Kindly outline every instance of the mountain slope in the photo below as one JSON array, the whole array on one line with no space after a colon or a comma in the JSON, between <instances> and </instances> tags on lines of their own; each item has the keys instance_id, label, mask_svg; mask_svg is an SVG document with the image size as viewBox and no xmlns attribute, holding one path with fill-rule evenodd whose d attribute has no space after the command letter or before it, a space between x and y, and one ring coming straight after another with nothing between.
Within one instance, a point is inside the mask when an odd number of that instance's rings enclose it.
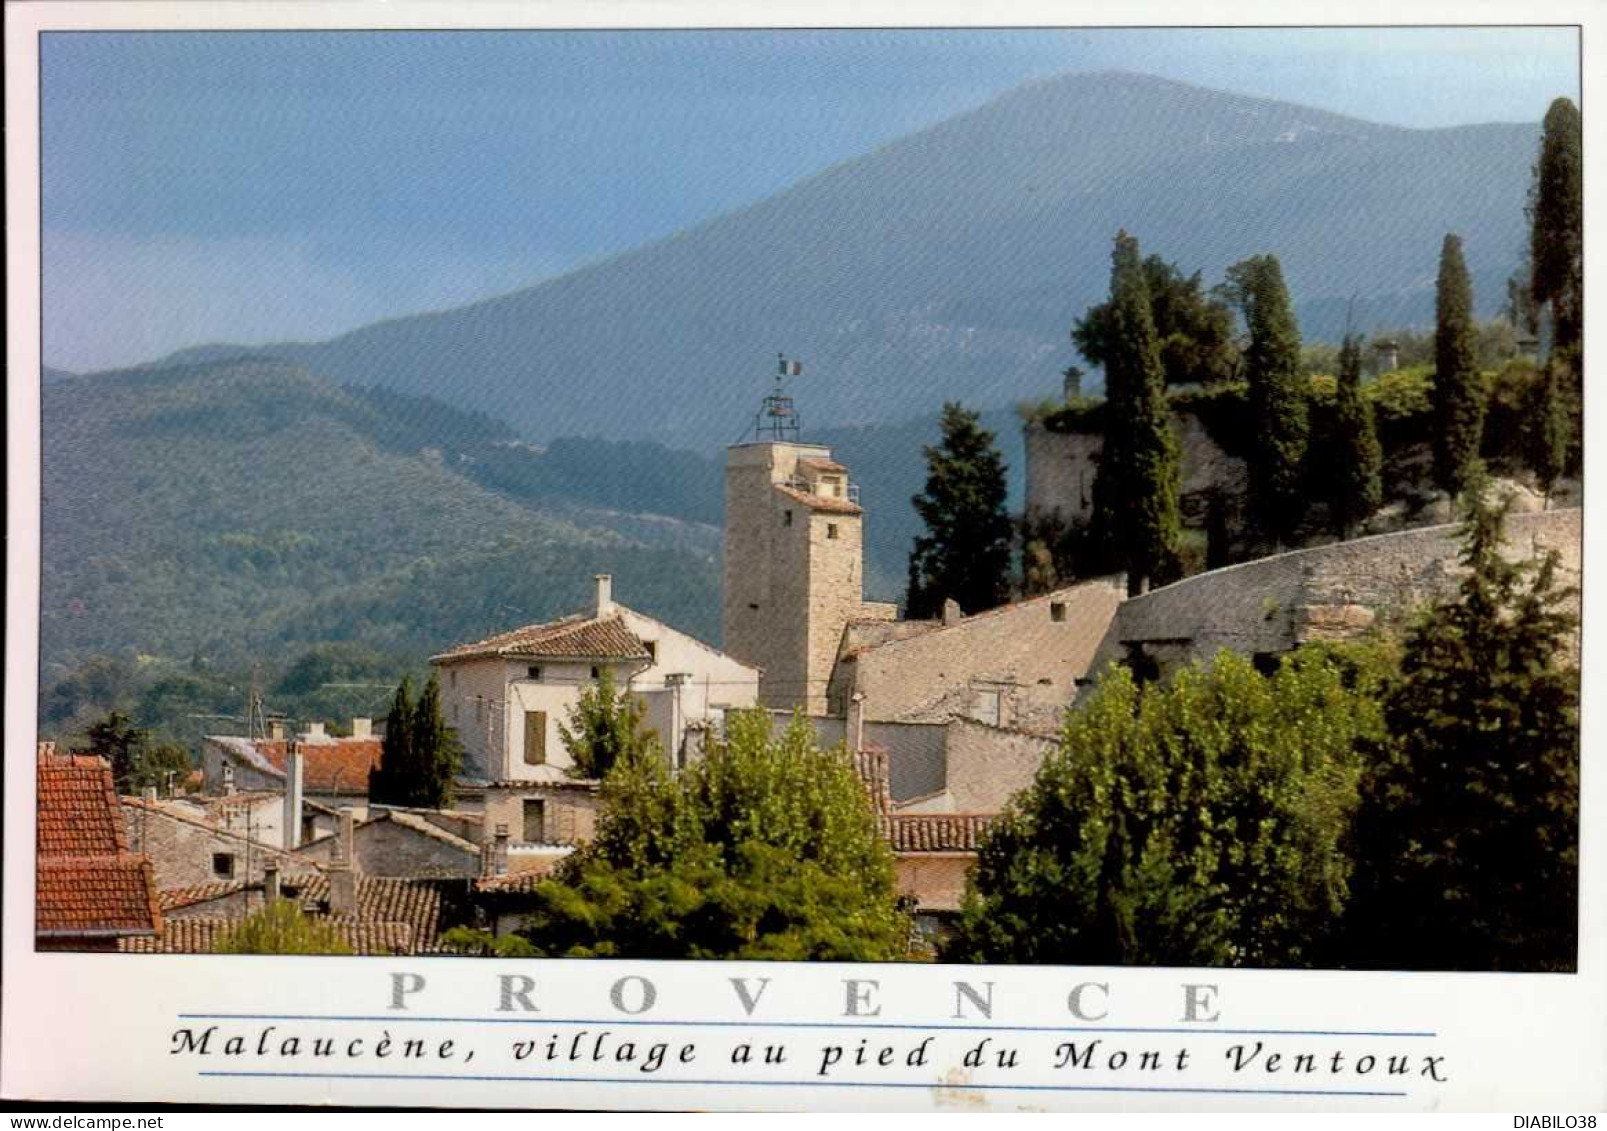
<instances>
[{"instance_id":1,"label":"mountain slope","mask_svg":"<svg viewBox=\"0 0 1607 1131\"><path fill-rule=\"evenodd\" d=\"M94 652L246 658L309 643L344 639L423 656L454 640L582 608L596 571L614 571L621 599L708 638L718 634L718 563L714 531L702 527L651 540L608 528L611 518L646 529L647 519L609 515L570 501L546 509L482 486L455 469L449 451L418 442L475 442L481 424L442 406L342 389L285 362L237 362L133 371L47 384L43 389L44 477L41 653L47 665L70 663Z\"/></svg>"},{"instance_id":2,"label":"mountain slope","mask_svg":"<svg viewBox=\"0 0 1607 1131\"><path fill-rule=\"evenodd\" d=\"M948 396L995 407L1052 390L1071 355L1070 322L1107 290L1110 238L1123 226L1151 250L1216 280L1227 264L1261 251L1280 255L1310 336L1335 336L1353 294L1363 330L1430 318L1437 253L1445 231L1463 234L1481 311L1493 310L1523 245L1523 205L1539 127L1511 124L1420 131L1381 126L1289 104L1219 93L1143 76L1103 73L1037 83L817 175L768 200L670 238L513 294L447 312L391 320L321 343L289 343L265 349L344 382L383 385L480 407L535 440L577 434L652 438L705 449L732 441L754 408L775 350L807 359L797 392L808 423L838 425L915 417Z\"/></svg>"}]
</instances>

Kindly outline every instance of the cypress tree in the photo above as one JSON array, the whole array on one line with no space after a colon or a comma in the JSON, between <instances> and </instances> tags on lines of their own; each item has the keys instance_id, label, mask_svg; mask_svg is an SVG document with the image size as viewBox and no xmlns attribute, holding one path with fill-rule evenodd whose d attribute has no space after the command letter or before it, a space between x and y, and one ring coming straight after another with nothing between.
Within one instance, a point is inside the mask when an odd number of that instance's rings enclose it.
<instances>
[{"instance_id":1,"label":"cypress tree","mask_svg":"<svg viewBox=\"0 0 1607 1131\"><path fill-rule=\"evenodd\" d=\"M941 445L924 449L929 471L924 493L911 500L928 531L916 540L911 559L907 607L911 616L929 616L938 611L944 599L953 598L969 613L993 608L1008 600L1014 529L1007 511L1006 469L992 433L981 427L979 414L950 401L943 406Z\"/></svg>"},{"instance_id":2,"label":"cypress tree","mask_svg":"<svg viewBox=\"0 0 1607 1131\"><path fill-rule=\"evenodd\" d=\"M1228 291L1239 298L1249 333L1245 364L1254 439L1248 456L1249 487L1254 523L1280 543L1292 539L1305 514L1304 462L1309 439L1308 405L1300 372L1301 340L1278 258L1261 254L1228 268Z\"/></svg>"},{"instance_id":3,"label":"cypress tree","mask_svg":"<svg viewBox=\"0 0 1607 1131\"><path fill-rule=\"evenodd\" d=\"M1436 423L1434 453L1435 479L1441 488L1455 496L1467 485L1478 461L1485 408L1484 388L1476 360L1476 340L1472 314L1472 291L1459 236L1448 233L1443 244L1437 285L1435 354L1436 360L1433 395Z\"/></svg>"},{"instance_id":4,"label":"cypress tree","mask_svg":"<svg viewBox=\"0 0 1607 1131\"><path fill-rule=\"evenodd\" d=\"M373 802L408 805L408 784L415 771L413 732L415 714L410 676L405 675L396 692L387 718L382 742L380 764L371 772L369 782L369 799Z\"/></svg>"},{"instance_id":5,"label":"cypress tree","mask_svg":"<svg viewBox=\"0 0 1607 1131\"><path fill-rule=\"evenodd\" d=\"M1106 331L1104 356L1107 403L1103 444L1094 489L1094 524L1127 572L1129 594L1143 593L1151 579L1174 566L1180 527L1179 509L1180 459L1176 437L1171 430L1163 370L1137 240L1122 231L1116 237L1112 257L1111 300L1103 307Z\"/></svg>"},{"instance_id":6,"label":"cypress tree","mask_svg":"<svg viewBox=\"0 0 1607 1131\"><path fill-rule=\"evenodd\" d=\"M1583 294L1582 191L1582 123L1578 108L1568 98L1558 98L1551 104L1544 120L1540 154L1535 168L1529 208L1532 223L1530 249L1532 265L1531 292L1536 303L1550 310L1552 326L1552 347L1554 354L1576 357L1582 329Z\"/></svg>"},{"instance_id":7,"label":"cypress tree","mask_svg":"<svg viewBox=\"0 0 1607 1131\"><path fill-rule=\"evenodd\" d=\"M1530 438L1530 462L1548 506L1551 491L1564 472L1572 428L1568 407L1564 399L1560 370L1562 361L1554 360L1546 364L1541 380L1535 384L1534 402L1531 406L1528 419L1532 430Z\"/></svg>"},{"instance_id":8,"label":"cypress tree","mask_svg":"<svg viewBox=\"0 0 1607 1131\"><path fill-rule=\"evenodd\" d=\"M1341 349L1336 407L1337 466L1330 481L1333 491L1330 503L1335 532L1343 538L1351 537L1356 525L1377 510L1382 501L1382 451L1371 406L1361 395L1360 384L1362 353L1360 342L1347 333Z\"/></svg>"},{"instance_id":9,"label":"cypress tree","mask_svg":"<svg viewBox=\"0 0 1607 1131\"><path fill-rule=\"evenodd\" d=\"M433 670L414 708L411 731L414 775L407 792L413 805L425 808L443 808L451 805L454 783L461 764L461 748L455 735L445 723L440 704L440 687L437 675Z\"/></svg>"}]
</instances>

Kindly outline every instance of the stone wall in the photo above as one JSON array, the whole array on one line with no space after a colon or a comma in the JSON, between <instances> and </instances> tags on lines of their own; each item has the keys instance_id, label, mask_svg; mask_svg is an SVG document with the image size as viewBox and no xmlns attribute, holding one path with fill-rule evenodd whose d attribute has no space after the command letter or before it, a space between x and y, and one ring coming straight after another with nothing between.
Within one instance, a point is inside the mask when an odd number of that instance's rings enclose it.
<instances>
[{"instance_id":1,"label":"stone wall","mask_svg":"<svg viewBox=\"0 0 1607 1131\"><path fill-rule=\"evenodd\" d=\"M516 789L488 788L485 794L485 834L493 838L498 825L506 825L512 842L524 843L524 800L531 799L544 801L544 837L540 843L567 845L584 843L594 837L599 803L595 790L577 785L559 785L545 788L537 786Z\"/></svg>"},{"instance_id":2,"label":"stone wall","mask_svg":"<svg viewBox=\"0 0 1607 1131\"><path fill-rule=\"evenodd\" d=\"M965 889L967 873L976 861L976 854L968 852L948 853L912 853L895 855L895 884L899 894L912 897L921 911L953 912L959 909Z\"/></svg>"},{"instance_id":3,"label":"stone wall","mask_svg":"<svg viewBox=\"0 0 1607 1131\"><path fill-rule=\"evenodd\" d=\"M1028 518L1040 520L1054 515L1068 523L1085 522L1091 516L1093 486L1103 439L1099 433L1050 431L1034 420L1024 425L1026 461L1026 491L1025 512ZM1210 495L1216 490L1231 498L1243 497L1246 481L1245 461L1229 455L1211 438L1199 416L1186 408L1172 412L1171 423L1180 446L1181 466L1180 500L1185 519L1192 524L1203 524Z\"/></svg>"},{"instance_id":4,"label":"stone wall","mask_svg":"<svg viewBox=\"0 0 1607 1131\"><path fill-rule=\"evenodd\" d=\"M1055 741L1043 736L1002 729L965 719L954 719L948 723L946 750L946 784L956 813L995 814L1001 811L1012 796L1029 787L1042 761L1057 747Z\"/></svg>"},{"instance_id":5,"label":"stone wall","mask_svg":"<svg viewBox=\"0 0 1607 1131\"><path fill-rule=\"evenodd\" d=\"M1361 632L1380 615L1401 612L1454 590L1458 578L1459 526L1452 524L1381 535L1295 551L1196 575L1123 603L1101 645L1092 672L1137 651L1158 664L1162 675L1193 659L1207 659L1223 648L1249 655L1281 654L1308 640L1342 638ZM1561 556L1560 584L1576 587L1580 582L1582 523L1579 509L1511 515L1507 523L1506 553L1519 558L1555 549ZM1577 597L1570 606L1578 613Z\"/></svg>"},{"instance_id":6,"label":"stone wall","mask_svg":"<svg viewBox=\"0 0 1607 1131\"><path fill-rule=\"evenodd\" d=\"M124 799L123 810L132 853L147 855L152 863L156 886L160 889L191 887L232 879L261 882L264 862L272 858L284 873L308 870L307 862L260 841L250 841L199 822L181 818L141 801ZM215 858L227 858L228 867L220 869Z\"/></svg>"}]
</instances>

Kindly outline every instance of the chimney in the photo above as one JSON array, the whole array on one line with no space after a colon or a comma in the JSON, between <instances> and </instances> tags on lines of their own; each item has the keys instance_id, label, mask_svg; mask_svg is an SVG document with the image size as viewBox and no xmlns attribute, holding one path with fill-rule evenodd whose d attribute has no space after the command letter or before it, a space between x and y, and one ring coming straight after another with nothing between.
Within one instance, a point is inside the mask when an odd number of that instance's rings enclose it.
<instances>
[{"instance_id":1,"label":"chimney","mask_svg":"<svg viewBox=\"0 0 1607 1131\"><path fill-rule=\"evenodd\" d=\"M268 721L269 739L273 741L281 741L285 739L284 721L280 718L273 718Z\"/></svg>"},{"instance_id":2,"label":"chimney","mask_svg":"<svg viewBox=\"0 0 1607 1131\"><path fill-rule=\"evenodd\" d=\"M372 737L372 719L368 717L353 717L351 725L351 738L367 739Z\"/></svg>"},{"instance_id":3,"label":"chimney","mask_svg":"<svg viewBox=\"0 0 1607 1131\"><path fill-rule=\"evenodd\" d=\"M278 900L282 895L279 871L277 863L270 859L264 865L263 873L264 883L264 897L266 902L272 902Z\"/></svg>"},{"instance_id":4,"label":"chimney","mask_svg":"<svg viewBox=\"0 0 1607 1131\"><path fill-rule=\"evenodd\" d=\"M613 612L615 607L612 597L612 575L607 573L600 573L595 576L595 607L594 616L603 617Z\"/></svg>"},{"instance_id":5,"label":"chimney","mask_svg":"<svg viewBox=\"0 0 1607 1131\"><path fill-rule=\"evenodd\" d=\"M488 878L508 874L508 860L509 828L507 824L495 825L494 840L485 844L482 851L482 878Z\"/></svg>"},{"instance_id":6,"label":"chimney","mask_svg":"<svg viewBox=\"0 0 1607 1131\"><path fill-rule=\"evenodd\" d=\"M846 720L846 737L850 753L858 753L864 749L864 693L856 690L850 697Z\"/></svg>"},{"instance_id":7,"label":"chimney","mask_svg":"<svg viewBox=\"0 0 1607 1131\"><path fill-rule=\"evenodd\" d=\"M40 741L37 745L37 756L38 760L43 761L53 758L56 754L56 743L53 741Z\"/></svg>"},{"instance_id":8,"label":"chimney","mask_svg":"<svg viewBox=\"0 0 1607 1131\"><path fill-rule=\"evenodd\" d=\"M942 625L946 627L959 623L964 616L957 601L952 598L946 598L943 604L941 619Z\"/></svg>"},{"instance_id":9,"label":"chimney","mask_svg":"<svg viewBox=\"0 0 1607 1131\"><path fill-rule=\"evenodd\" d=\"M285 789L283 801L282 834L282 845L287 850L296 850L301 844L303 797L304 761L303 755L295 744L291 744L287 752Z\"/></svg>"},{"instance_id":10,"label":"chimney","mask_svg":"<svg viewBox=\"0 0 1607 1131\"><path fill-rule=\"evenodd\" d=\"M349 807L340 810L340 823L334 856L328 870L329 886L329 913L334 916L356 918L358 908L357 891L359 878L354 856L355 813Z\"/></svg>"},{"instance_id":11,"label":"chimney","mask_svg":"<svg viewBox=\"0 0 1607 1131\"><path fill-rule=\"evenodd\" d=\"M143 792L143 799L147 804L154 805L157 799L157 789L153 786L147 786Z\"/></svg>"},{"instance_id":12,"label":"chimney","mask_svg":"<svg viewBox=\"0 0 1607 1131\"><path fill-rule=\"evenodd\" d=\"M323 722L309 722L307 731L301 737L304 739L311 739L320 740L326 738L325 725Z\"/></svg>"},{"instance_id":13,"label":"chimney","mask_svg":"<svg viewBox=\"0 0 1607 1131\"><path fill-rule=\"evenodd\" d=\"M225 763L222 768L222 789L225 796L232 795L235 791L235 776L233 764Z\"/></svg>"}]
</instances>

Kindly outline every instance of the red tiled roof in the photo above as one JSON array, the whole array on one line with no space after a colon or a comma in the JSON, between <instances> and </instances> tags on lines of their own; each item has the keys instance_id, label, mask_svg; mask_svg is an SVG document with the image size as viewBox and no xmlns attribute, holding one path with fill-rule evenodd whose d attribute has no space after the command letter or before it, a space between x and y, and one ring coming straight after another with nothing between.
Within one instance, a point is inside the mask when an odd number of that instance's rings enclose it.
<instances>
[{"instance_id":1,"label":"red tiled roof","mask_svg":"<svg viewBox=\"0 0 1607 1131\"><path fill-rule=\"evenodd\" d=\"M861 507L845 499L819 495L804 491L782 484L775 484L774 488L786 497L813 509L828 512L847 514L863 514Z\"/></svg>"},{"instance_id":2,"label":"red tiled roof","mask_svg":"<svg viewBox=\"0 0 1607 1131\"><path fill-rule=\"evenodd\" d=\"M198 954L214 952L216 945L239 920L216 918L167 920L155 936L119 939L118 950L129 953ZM393 922L362 923L340 920L329 920L340 928L353 952L359 955L390 955L414 953L411 927L407 923Z\"/></svg>"},{"instance_id":3,"label":"red tiled roof","mask_svg":"<svg viewBox=\"0 0 1607 1131\"><path fill-rule=\"evenodd\" d=\"M128 844L110 767L99 757L82 755L46 756L39 760L37 769L38 797L37 851L40 857L66 855L79 857L109 855L127 851Z\"/></svg>"},{"instance_id":4,"label":"red tiled roof","mask_svg":"<svg viewBox=\"0 0 1607 1131\"><path fill-rule=\"evenodd\" d=\"M41 747L37 764L36 932L39 936L89 938L152 932L162 925L150 862L130 852L110 766L98 757L78 755L59 756Z\"/></svg>"},{"instance_id":5,"label":"red tiled roof","mask_svg":"<svg viewBox=\"0 0 1607 1131\"><path fill-rule=\"evenodd\" d=\"M981 840L993 818L987 815L949 814L904 814L881 817L882 831L895 853L956 851L973 852L979 848Z\"/></svg>"},{"instance_id":6,"label":"red tiled roof","mask_svg":"<svg viewBox=\"0 0 1607 1131\"><path fill-rule=\"evenodd\" d=\"M869 795L874 809L879 813L885 813L892 809L890 790L890 773L888 751L884 748L867 745L866 748L852 754L854 767Z\"/></svg>"},{"instance_id":7,"label":"red tiled roof","mask_svg":"<svg viewBox=\"0 0 1607 1131\"><path fill-rule=\"evenodd\" d=\"M305 793L367 794L369 772L380 764L382 740L374 737L362 738L346 737L324 742L299 741L296 746L303 759L303 789ZM256 742L257 749L279 772L284 772L287 764L286 742L269 740Z\"/></svg>"},{"instance_id":8,"label":"red tiled roof","mask_svg":"<svg viewBox=\"0 0 1607 1131\"><path fill-rule=\"evenodd\" d=\"M844 472L848 469L842 464L829 458L809 457L797 459L797 465L808 469L827 472Z\"/></svg>"},{"instance_id":9,"label":"red tiled roof","mask_svg":"<svg viewBox=\"0 0 1607 1131\"><path fill-rule=\"evenodd\" d=\"M586 659L619 660L648 658L647 646L625 625L622 616L612 615L601 618L577 615L542 624L526 626L472 643L458 646L431 658L434 663L473 658L501 656L540 659Z\"/></svg>"},{"instance_id":10,"label":"red tiled roof","mask_svg":"<svg viewBox=\"0 0 1607 1131\"><path fill-rule=\"evenodd\" d=\"M475 883L475 890L484 894L531 894L537 885L551 877L563 860L568 859L568 854L543 861L536 865L498 876L480 878Z\"/></svg>"},{"instance_id":11,"label":"red tiled roof","mask_svg":"<svg viewBox=\"0 0 1607 1131\"><path fill-rule=\"evenodd\" d=\"M116 855L39 857L36 870L36 933L41 936L69 936L90 937L154 932L162 922L156 899L151 864L142 857L126 853Z\"/></svg>"},{"instance_id":12,"label":"red tiled roof","mask_svg":"<svg viewBox=\"0 0 1607 1131\"><path fill-rule=\"evenodd\" d=\"M244 879L218 881L181 888L171 888L160 890L158 896L162 911L173 911L232 895L242 891L263 886L258 882L254 883Z\"/></svg>"},{"instance_id":13,"label":"red tiled roof","mask_svg":"<svg viewBox=\"0 0 1607 1131\"><path fill-rule=\"evenodd\" d=\"M442 885L453 882L424 879L373 877L359 874L357 889L357 913L352 920L358 923L406 923L412 932L412 945L416 947L432 947L442 929ZM325 903L329 898L329 877L322 873L285 878L281 886L285 896L301 902ZM344 921L343 917L330 916L334 922Z\"/></svg>"}]
</instances>

